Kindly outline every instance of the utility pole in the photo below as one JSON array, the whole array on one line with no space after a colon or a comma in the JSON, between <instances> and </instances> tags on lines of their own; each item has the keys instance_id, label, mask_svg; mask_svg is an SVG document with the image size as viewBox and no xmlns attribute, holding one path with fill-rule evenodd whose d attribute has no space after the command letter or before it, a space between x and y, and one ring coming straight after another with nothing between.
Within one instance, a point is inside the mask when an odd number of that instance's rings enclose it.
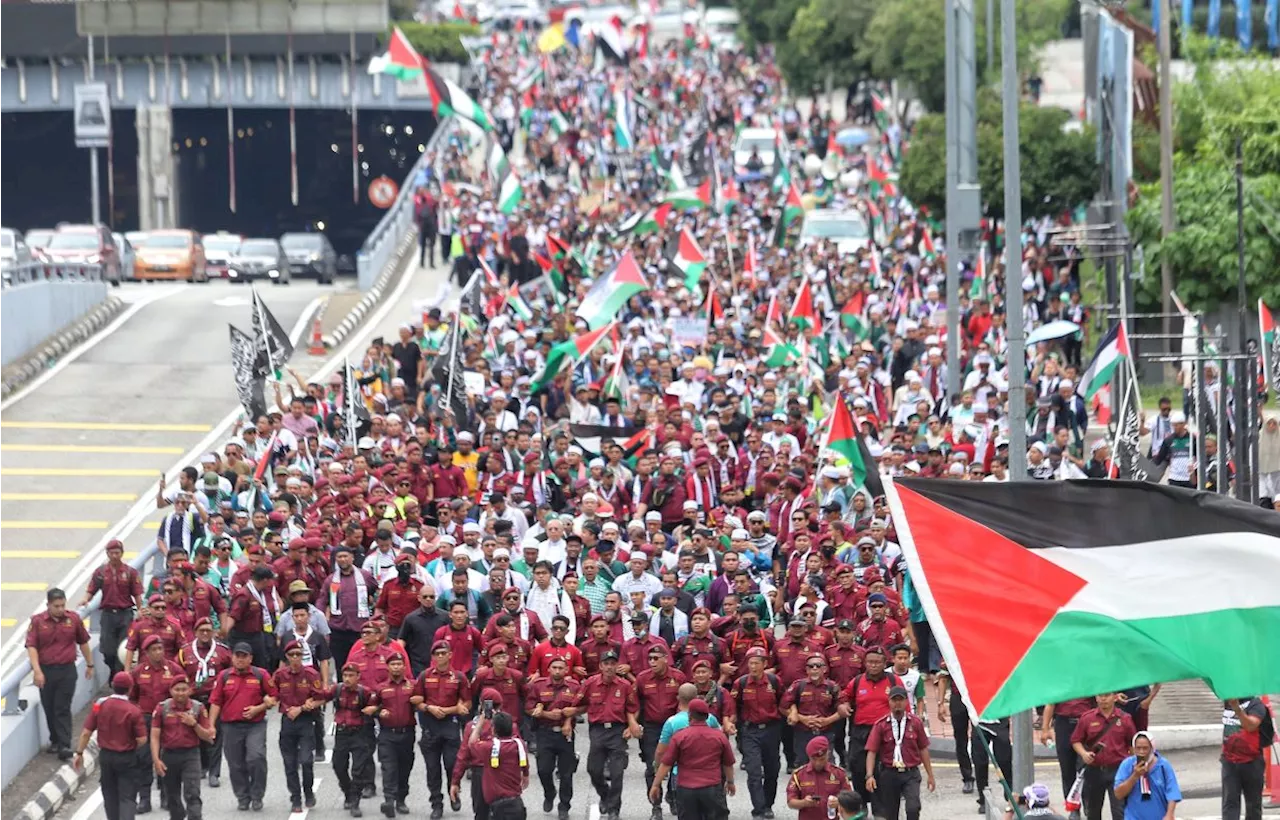
<instances>
[{"instance_id":1,"label":"utility pole","mask_svg":"<svg viewBox=\"0 0 1280 820\"><path fill-rule=\"evenodd\" d=\"M946 58L945 86L946 116L946 267L945 274L947 301L947 392L954 402L960 391L960 260L977 253L981 212L980 190L977 179L976 107L976 32L974 22L974 0L945 0L945 36Z\"/></svg>"},{"instance_id":2,"label":"utility pole","mask_svg":"<svg viewBox=\"0 0 1280 820\"><path fill-rule=\"evenodd\" d=\"M1171 79L1171 12L1169 0L1154 0L1159 3L1161 25L1158 32L1159 76L1160 159L1162 243L1167 242L1175 229L1173 186L1173 157ZM1164 353L1172 353L1173 313L1172 294L1175 288L1175 281L1171 258L1167 252L1161 252L1162 332L1166 337Z\"/></svg>"},{"instance_id":3,"label":"utility pole","mask_svg":"<svg viewBox=\"0 0 1280 820\"><path fill-rule=\"evenodd\" d=\"M1027 480L1026 447L1025 332L1022 319L1021 260L1021 235L1019 127L1020 80L1016 62L1017 44L1015 0L1001 0L1002 22L1003 138L1006 266L1005 277L1008 336L1007 370L1009 391L1008 436L1009 442L1009 481ZM1015 795L1035 781L1033 713L1028 710L1011 716L1011 741L1013 757L1013 788Z\"/></svg>"},{"instance_id":4,"label":"utility pole","mask_svg":"<svg viewBox=\"0 0 1280 820\"><path fill-rule=\"evenodd\" d=\"M99 153L97 147L90 147L91 221L95 226L101 223ZM86 36L87 44L88 81L95 81L96 66L94 35L90 34ZM112 115L110 108L104 112L109 122Z\"/></svg>"},{"instance_id":5,"label":"utility pole","mask_svg":"<svg viewBox=\"0 0 1280 820\"><path fill-rule=\"evenodd\" d=\"M1231 363L1236 372L1234 459L1236 467L1236 498L1254 504L1253 473L1256 462L1251 458L1252 452L1251 441L1255 434L1256 427L1253 422L1256 370L1248 361L1242 359ZM1247 352L1247 329L1249 320L1247 291L1244 222L1243 159L1241 138L1237 136L1235 143L1235 172L1237 231L1237 287L1239 322L1237 337L1237 352L1242 355ZM1220 474L1220 481L1226 482L1226 474ZM1219 447L1226 443L1220 435Z\"/></svg>"},{"instance_id":6,"label":"utility pole","mask_svg":"<svg viewBox=\"0 0 1280 820\"><path fill-rule=\"evenodd\" d=\"M989 75L995 68L995 37L994 33L995 25L994 0L986 0L986 71Z\"/></svg>"}]
</instances>

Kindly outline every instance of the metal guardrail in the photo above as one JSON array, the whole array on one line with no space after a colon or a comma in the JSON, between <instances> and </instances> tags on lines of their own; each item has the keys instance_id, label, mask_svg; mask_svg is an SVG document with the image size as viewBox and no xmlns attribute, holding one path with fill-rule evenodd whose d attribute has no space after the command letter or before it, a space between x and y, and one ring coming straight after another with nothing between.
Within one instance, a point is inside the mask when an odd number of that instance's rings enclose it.
<instances>
[{"instance_id":1,"label":"metal guardrail","mask_svg":"<svg viewBox=\"0 0 1280 820\"><path fill-rule=\"evenodd\" d=\"M0 271L0 279L3 287L46 281L102 281L103 266L99 264L77 263L62 263L31 261L6 265Z\"/></svg>"},{"instance_id":2,"label":"metal guardrail","mask_svg":"<svg viewBox=\"0 0 1280 820\"><path fill-rule=\"evenodd\" d=\"M400 241L413 226L414 222L413 200L417 181L423 174L429 161L436 158L444 141L456 127L454 117L448 116L438 122L421 155L402 183L396 199L366 239L356 256L357 280L358 288L362 291L369 291L390 262Z\"/></svg>"}]
</instances>

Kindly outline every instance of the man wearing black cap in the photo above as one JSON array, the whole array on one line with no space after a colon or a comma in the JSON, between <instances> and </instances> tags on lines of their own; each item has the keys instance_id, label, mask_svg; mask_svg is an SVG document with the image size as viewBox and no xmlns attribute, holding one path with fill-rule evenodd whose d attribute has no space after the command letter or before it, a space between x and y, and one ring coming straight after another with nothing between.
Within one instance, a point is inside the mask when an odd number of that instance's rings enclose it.
<instances>
[{"instance_id":1,"label":"man wearing black cap","mask_svg":"<svg viewBox=\"0 0 1280 820\"><path fill-rule=\"evenodd\" d=\"M628 761L627 742L629 738L642 736L644 730L637 721L639 705L633 684L618 674L618 654L610 649L601 656L600 672L587 680L583 686L580 703L584 705L588 720L590 741L587 770L598 796L602 820L616 820L621 813L623 776Z\"/></svg>"},{"instance_id":2,"label":"man wearing black cap","mask_svg":"<svg viewBox=\"0 0 1280 820\"><path fill-rule=\"evenodd\" d=\"M78 770L82 767L84 753L94 732L98 733L100 783L103 799L103 807L108 820L132 820L135 815L138 765L137 753L147 742L146 728L141 711L127 696L133 685L131 674L121 671L112 677L112 696L100 698L95 704L86 720L78 741L72 764Z\"/></svg>"},{"instance_id":3,"label":"man wearing black cap","mask_svg":"<svg viewBox=\"0 0 1280 820\"><path fill-rule=\"evenodd\" d=\"M211 709L210 720L215 727L222 718L221 730L224 736L224 753L239 810L262 810L266 787L267 770L265 713L277 703L277 690L269 674L263 668L252 666L254 648L246 641L233 645L232 667L219 673L210 698Z\"/></svg>"},{"instance_id":4,"label":"man wearing black cap","mask_svg":"<svg viewBox=\"0 0 1280 820\"><path fill-rule=\"evenodd\" d=\"M921 720L907 710L907 690L901 686L893 686L889 691L890 714L875 725L866 744L866 790L872 794L877 816L890 820L898 820L903 802L906 809L906 820L919 820L921 809L920 787L921 783L920 766L926 770L928 791L933 792L936 787L928 746L929 740Z\"/></svg>"},{"instance_id":5,"label":"man wearing black cap","mask_svg":"<svg viewBox=\"0 0 1280 820\"><path fill-rule=\"evenodd\" d=\"M734 751L725 734L707 725L708 705L700 698L694 698L688 705L689 724L686 728L674 734L666 748L649 790L650 801L656 804L661 800L661 785L675 766L677 771L676 781L677 799L682 820L724 820L728 815L726 795L736 795Z\"/></svg>"}]
</instances>

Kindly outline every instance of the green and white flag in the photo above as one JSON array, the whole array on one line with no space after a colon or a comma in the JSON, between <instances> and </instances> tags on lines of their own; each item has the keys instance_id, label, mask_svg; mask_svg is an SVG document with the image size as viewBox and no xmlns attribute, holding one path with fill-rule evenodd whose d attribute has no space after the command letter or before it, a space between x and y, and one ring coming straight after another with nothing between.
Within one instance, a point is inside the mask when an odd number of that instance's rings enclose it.
<instances>
[{"instance_id":1,"label":"green and white flag","mask_svg":"<svg viewBox=\"0 0 1280 820\"><path fill-rule=\"evenodd\" d=\"M648 289L648 285L632 252L628 250L614 268L595 282L584 298L576 314L587 322L589 328L596 329L609 324L632 297Z\"/></svg>"},{"instance_id":2,"label":"green and white flag","mask_svg":"<svg viewBox=\"0 0 1280 820\"><path fill-rule=\"evenodd\" d=\"M472 121L486 131L494 130L493 122L485 110L459 86L431 69L427 69L427 75L429 88L437 114L441 117L455 115Z\"/></svg>"},{"instance_id":3,"label":"green and white flag","mask_svg":"<svg viewBox=\"0 0 1280 820\"><path fill-rule=\"evenodd\" d=\"M1088 403L1102 387L1109 384L1116 368L1131 355L1126 334L1121 323L1116 323L1100 342L1090 363L1081 378L1078 391Z\"/></svg>"},{"instance_id":4,"label":"green and white flag","mask_svg":"<svg viewBox=\"0 0 1280 820\"><path fill-rule=\"evenodd\" d=\"M508 171L499 188L498 205L500 212L507 215L513 214L523 200L523 190L520 180L514 172Z\"/></svg>"}]
</instances>

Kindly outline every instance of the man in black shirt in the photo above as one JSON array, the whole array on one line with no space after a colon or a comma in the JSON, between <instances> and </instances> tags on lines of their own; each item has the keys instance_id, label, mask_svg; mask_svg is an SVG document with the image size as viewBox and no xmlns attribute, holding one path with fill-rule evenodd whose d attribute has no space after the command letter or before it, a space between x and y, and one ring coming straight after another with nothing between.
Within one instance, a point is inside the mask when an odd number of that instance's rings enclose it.
<instances>
[{"instance_id":1,"label":"man in black shirt","mask_svg":"<svg viewBox=\"0 0 1280 820\"><path fill-rule=\"evenodd\" d=\"M392 347L392 356L397 364L397 376L404 380L405 398L411 402L415 396L424 375L424 361L420 345L412 338L413 330L409 325L402 325L399 331L399 341Z\"/></svg>"},{"instance_id":2,"label":"man in black shirt","mask_svg":"<svg viewBox=\"0 0 1280 820\"><path fill-rule=\"evenodd\" d=\"M399 638L407 651L413 676L417 677L423 671L430 666L432 648L436 631L449 623L448 614L436 607L436 590L430 583L419 590L418 599L420 605L418 609L406 616L401 626Z\"/></svg>"}]
</instances>

